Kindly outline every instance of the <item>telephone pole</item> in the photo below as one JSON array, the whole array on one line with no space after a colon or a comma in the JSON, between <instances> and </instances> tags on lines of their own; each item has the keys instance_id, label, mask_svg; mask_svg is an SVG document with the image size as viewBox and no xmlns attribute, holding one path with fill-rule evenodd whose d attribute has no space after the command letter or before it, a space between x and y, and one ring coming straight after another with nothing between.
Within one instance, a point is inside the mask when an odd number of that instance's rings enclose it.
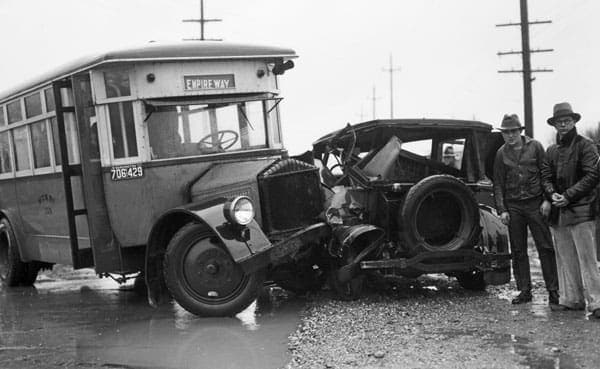
<instances>
[{"instance_id":1,"label":"telephone pole","mask_svg":"<svg viewBox=\"0 0 600 369\"><path fill-rule=\"evenodd\" d=\"M204 0L200 0L200 19L185 19L181 21L185 23L190 22L200 23L200 38L192 38L182 39L185 41L221 41L221 39L206 39L204 35L204 31L205 23L214 22L219 22L223 19L208 19L204 18Z\"/></svg>"},{"instance_id":2,"label":"telephone pole","mask_svg":"<svg viewBox=\"0 0 600 369\"><path fill-rule=\"evenodd\" d=\"M378 99L376 96L376 88L377 87L373 86L372 91L372 98L371 96L372 104L372 119L375 120L376 118L376 100Z\"/></svg>"},{"instance_id":3,"label":"telephone pole","mask_svg":"<svg viewBox=\"0 0 600 369\"><path fill-rule=\"evenodd\" d=\"M539 52L551 52L555 50L551 49L540 49L530 50L529 25L553 23L551 20L528 22L528 11L527 0L520 0L520 23L513 23L497 24L496 27L521 26L521 51L498 52L497 55L499 56L515 54L522 54L522 70L499 70L498 73L522 73L523 78L524 114L525 131L528 136L533 137L533 118L532 95L532 88L531 83L534 79L531 73L542 72L553 72L553 69L531 69L530 53Z\"/></svg>"},{"instance_id":4,"label":"telephone pole","mask_svg":"<svg viewBox=\"0 0 600 369\"><path fill-rule=\"evenodd\" d=\"M389 59L389 68L383 68L383 71L388 72L389 72L390 76L390 119L394 119L393 107L394 103L393 92L393 75L394 71L399 71L402 69L399 67L393 68L392 54L390 54Z\"/></svg>"}]
</instances>

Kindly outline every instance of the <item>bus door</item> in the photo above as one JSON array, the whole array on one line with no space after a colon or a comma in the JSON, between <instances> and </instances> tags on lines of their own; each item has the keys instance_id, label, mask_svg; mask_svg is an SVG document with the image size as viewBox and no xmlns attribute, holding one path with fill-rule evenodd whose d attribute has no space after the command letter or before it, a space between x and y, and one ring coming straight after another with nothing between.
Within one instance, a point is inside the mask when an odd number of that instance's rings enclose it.
<instances>
[{"instance_id":1,"label":"bus door","mask_svg":"<svg viewBox=\"0 0 600 369\"><path fill-rule=\"evenodd\" d=\"M75 218L79 216L85 216L87 220L94 265L97 273L122 271L122 262L119 244L114 237L110 223L105 201L98 137L97 119L91 91L91 86L89 73L78 74L70 78L72 79L54 83L54 90L62 163L68 163L66 147L65 127L63 118L64 114L74 109L62 106L62 101L60 95L60 88L71 88L73 93L75 118L77 127L80 156L80 165L62 165L69 229L74 268L84 267L84 257L77 241L78 231L76 225ZM83 197L84 208L74 209L72 178L80 175L81 190Z\"/></svg>"}]
</instances>

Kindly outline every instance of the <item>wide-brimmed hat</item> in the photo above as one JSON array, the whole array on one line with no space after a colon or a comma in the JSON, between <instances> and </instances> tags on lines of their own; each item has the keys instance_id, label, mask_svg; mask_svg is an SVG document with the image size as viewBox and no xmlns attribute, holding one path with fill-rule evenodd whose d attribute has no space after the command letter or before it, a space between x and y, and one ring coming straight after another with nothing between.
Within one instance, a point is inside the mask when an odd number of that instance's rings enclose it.
<instances>
[{"instance_id":1,"label":"wide-brimmed hat","mask_svg":"<svg viewBox=\"0 0 600 369\"><path fill-rule=\"evenodd\" d=\"M525 128L521 123L517 115L515 114L505 114L502 120L500 127L498 128L500 131L504 131L516 129L522 130Z\"/></svg>"},{"instance_id":2,"label":"wide-brimmed hat","mask_svg":"<svg viewBox=\"0 0 600 369\"><path fill-rule=\"evenodd\" d=\"M572 108L570 104L566 102L561 102L563 103L558 103L554 105L553 112L553 116L547 119L547 124L554 126L554 122L556 118L562 117L569 116L573 118L576 123L580 120L581 116L580 114L573 112Z\"/></svg>"}]
</instances>

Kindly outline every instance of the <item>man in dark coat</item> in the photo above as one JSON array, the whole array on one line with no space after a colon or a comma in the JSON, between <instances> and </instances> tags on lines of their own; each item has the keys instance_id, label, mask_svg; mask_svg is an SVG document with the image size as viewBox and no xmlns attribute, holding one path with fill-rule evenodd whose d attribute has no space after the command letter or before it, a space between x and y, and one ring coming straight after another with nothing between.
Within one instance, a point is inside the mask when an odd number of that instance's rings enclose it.
<instances>
[{"instance_id":1,"label":"man in dark coat","mask_svg":"<svg viewBox=\"0 0 600 369\"><path fill-rule=\"evenodd\" d=\"M595 218L596 187L599 181L598 165L599 157L596 147L591 140L578 134L575 125L580 118L580 114L573 112L569 103L559 103L554 106L553 116L546 121L557 130L557 143L548 148L545 165L542 169L543 186L547 197L552 200L552 209L545 208L544 212L549 215L555 243L558 268L559 282L561 289L560 304L552 310L583 310L587 303L587 308L596 318L600 318L600 274L596 265Z\"/></svg>"},{"instance_id":2,"label":"man in dark coat","mask_svg":"<svg viewBox=\"0 0 600 369\"><path fill-rule=\"evenodd\" d=\"M541 169L544 159L544 149L539 142L521 134L524 128L521 124L516 114L504 116L500 128L505 144L497 151L494 164L494 193L497 208L503 223L508 225L512 256L513 271L519 295L512 300L513 305L532 301L530 266L528 256L527 227L529 226L538 252L546 288L549 294L548 304L558 304L558 281L555 254L550 231L548 225L541 212L541 207L544 201L541 177Z\"/></svg>"}]
</instances>

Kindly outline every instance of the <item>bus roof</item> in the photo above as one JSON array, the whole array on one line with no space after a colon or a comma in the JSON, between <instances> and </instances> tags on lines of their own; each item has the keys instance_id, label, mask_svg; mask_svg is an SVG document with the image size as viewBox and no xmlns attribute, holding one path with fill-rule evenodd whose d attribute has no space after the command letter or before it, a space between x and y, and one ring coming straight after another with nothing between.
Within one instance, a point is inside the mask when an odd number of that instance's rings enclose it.
<instances>
[{"instance_id":1,"label":"bus roof","mask_svg":"<svg viewBox=\"0 0 600 369\"><path fill-rule=\"evenodd\" d=\"M121 63L146 61L151 62L193 60L220 60L243 59L271 59L275 61L282 58L289 59L297 57L294 50L287 48L247 44L205 41L191 41L178 43L151 43L138 47L124 49L83 57L57 68L8 90L0 92L0 103L13 97L26 93L43 85L104 64L121 62Z\"/></svg>"}]
</instances>

